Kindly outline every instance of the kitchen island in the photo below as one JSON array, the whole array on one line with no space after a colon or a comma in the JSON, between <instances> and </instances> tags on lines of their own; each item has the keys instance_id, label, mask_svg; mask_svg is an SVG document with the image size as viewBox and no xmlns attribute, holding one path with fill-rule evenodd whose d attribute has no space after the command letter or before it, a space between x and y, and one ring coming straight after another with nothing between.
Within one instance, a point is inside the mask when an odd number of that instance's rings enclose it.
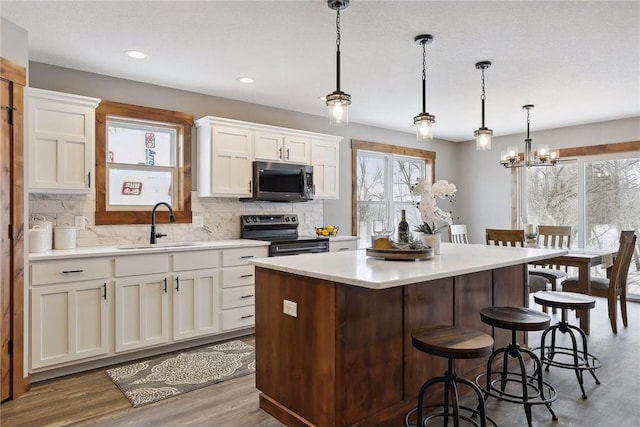
<instances>
[{"instance_id":1,"label":"kitchen island","mask_svg":"<svg viewBox=\"0 0 640 427\"><path fill-rule=\"evenodd\" d=\"M411 331L420 326L442 324L474 328L492 334L498 346L510 341L510 332L493 329L480 321L479 310L485 306L528 305L527 263L565 254L563 250L512 248L478 245L461 245L442 243L441 255L422 261L389 261L368 257L363 250L251 260L256 267L256 385L260 392L260 407L287 425L330 426L369 425L402 425L404 414L415 405L419 388L426 379L442 374L446 369L446 360L419 352L411 346ZM460 375L472 377L486 368L486 359L457 361L457 370Z\"/></svg>"}]
</instances>

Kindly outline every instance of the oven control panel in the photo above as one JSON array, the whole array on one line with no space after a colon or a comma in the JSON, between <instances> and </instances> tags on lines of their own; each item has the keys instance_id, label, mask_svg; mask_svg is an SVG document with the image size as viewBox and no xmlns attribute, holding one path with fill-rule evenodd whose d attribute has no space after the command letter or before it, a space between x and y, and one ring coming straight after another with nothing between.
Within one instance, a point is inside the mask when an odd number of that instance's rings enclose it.
<instances>
[{"instance_id":1,"label":"oven control panel","mask_svg":"<svg viewBox=\"0 0 640 427\"><path fill-rule=\"evenodd\" d=\"M275 215L241 215L241 225L260 225L266 227L277 225L292 225L297 226L298 222L298 218L297 214L279 214Z\"/></svg>"}]
</instances>

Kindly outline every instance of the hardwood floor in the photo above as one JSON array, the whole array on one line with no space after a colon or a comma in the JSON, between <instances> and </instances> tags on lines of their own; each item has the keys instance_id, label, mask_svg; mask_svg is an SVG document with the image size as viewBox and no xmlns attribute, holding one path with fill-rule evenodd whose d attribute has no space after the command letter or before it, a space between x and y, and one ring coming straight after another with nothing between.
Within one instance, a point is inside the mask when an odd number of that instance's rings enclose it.
<instances>
[{"instance_id":1,"label":"hardwood floor","mask_svg":"<svg viewBox=\"0 0 640 427\"><path fill-rule=\"evenodd\" d=\"M258 408L258 392L255 388L255 375L248 375L138 408L132 408L129 402L104 373L103 369L32 384L30 391L16 400L3 403L0 407L0 426L72 426L79 425L146 426L170 425L174 426L205 425L230 427L243 426L279 427L283 425L268 414ZM590 375L585 374L585 389L589 399L583 400L573 371L551 368L544 378L556 387L559 396L552 406L560 420L554 422L544 407L533 407L533 424L537 426L634 427L640 425L640 303L628 303L629 315L629 328L623 328L619 319L618 335L613 335L607 316L607 307L605 299L599 299L591 317L592 334L589 338L590 352L598 356L604 366L596 372L602 385L596 385ZM487 404L487 412L501 426L526 426L524 410L517 405L490 399ZM537 343L540 333L530 335L530 343ZM253 345L253 337L245 337L246 341ZM578 324L571 313L570 322ZM539 308L534 303L531 308Z\"/></svg>"}]
</instances>

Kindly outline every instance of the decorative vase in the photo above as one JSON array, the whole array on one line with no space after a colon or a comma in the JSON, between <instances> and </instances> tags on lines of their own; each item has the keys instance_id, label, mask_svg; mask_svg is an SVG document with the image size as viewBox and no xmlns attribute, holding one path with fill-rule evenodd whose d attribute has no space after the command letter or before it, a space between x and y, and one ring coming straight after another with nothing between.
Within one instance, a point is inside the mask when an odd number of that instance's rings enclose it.
<instances>
[{"instance_id":1,"label":"decorative vase","mask_svg":"<svg viewBox=\"0 0 640 427\"><path fill-rule=\"evenodd\" d=\"M438 233L432 234L422 233L421 238L424 245L433 249L435 255L440 255L440 249L441 235Z\"/></svg>"}]
</instances>

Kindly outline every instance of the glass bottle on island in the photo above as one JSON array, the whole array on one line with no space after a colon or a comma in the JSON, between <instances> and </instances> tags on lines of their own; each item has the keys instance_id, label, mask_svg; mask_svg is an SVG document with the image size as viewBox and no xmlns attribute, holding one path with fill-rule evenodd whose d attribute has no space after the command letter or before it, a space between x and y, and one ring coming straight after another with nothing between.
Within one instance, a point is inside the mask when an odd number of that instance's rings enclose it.
<instances>
[{"instance_id":1,"label":"glass bottle on island","mask_svg":"<svg viewBox=\"0 0 640 427\"><path fill-rule=\"evenodd\" d=\"M402 209L401 212L401 219L398 225L398 239L399 243L409 243L409 226L406 220L406 210Z\"/></svg>"}]
</instances>

